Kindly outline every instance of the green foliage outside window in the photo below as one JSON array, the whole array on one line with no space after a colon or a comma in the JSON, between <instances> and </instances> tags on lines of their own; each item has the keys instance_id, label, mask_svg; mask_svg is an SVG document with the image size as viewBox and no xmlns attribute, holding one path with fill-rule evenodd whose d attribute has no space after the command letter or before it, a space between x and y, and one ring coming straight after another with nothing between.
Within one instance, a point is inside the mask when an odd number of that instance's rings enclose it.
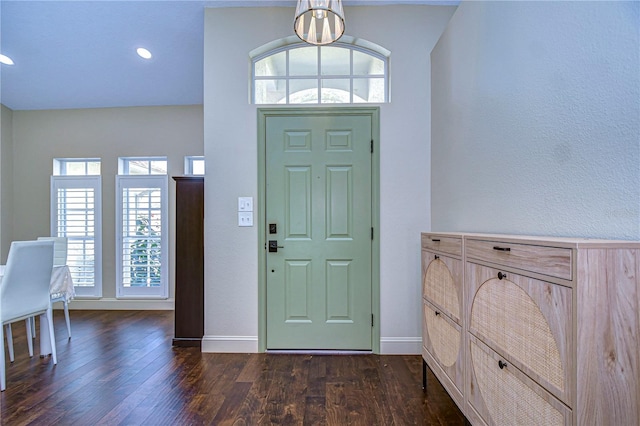
<instances>
[{"instance_id":1,"label":"green foliage outside window","mask_svg":"<svg viewBox=\"0 0 640 426\"><path fill-rule=\"evenodd\" d=\"M160 235L150 222L149 217L139 216L136 220L136 235L141 237L133 242L130 247L131 251L131 274L130 278L131 286L159 286L161 281L161 260Z\"/></svg>"}]
</instances>

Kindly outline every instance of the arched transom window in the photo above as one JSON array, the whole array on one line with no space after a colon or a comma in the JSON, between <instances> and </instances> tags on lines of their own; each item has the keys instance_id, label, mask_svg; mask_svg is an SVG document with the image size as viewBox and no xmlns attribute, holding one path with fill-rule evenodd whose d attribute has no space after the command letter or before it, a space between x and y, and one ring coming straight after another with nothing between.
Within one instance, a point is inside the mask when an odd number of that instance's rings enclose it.
<instances>
[{"instance_id":1,"label":"arched transom window","mask_svg":"<svg viewBox=\"0 0 640 426\"><path fill-rule=\"evenodd\" d=\"M342 103L384 103L388 101L388 85L387 80L388 56L356 45L337 43L327 46L313 46L300 43L274 49L252 59L253 71L253 104L319 104Z\"/></svg>"}]
</instances>

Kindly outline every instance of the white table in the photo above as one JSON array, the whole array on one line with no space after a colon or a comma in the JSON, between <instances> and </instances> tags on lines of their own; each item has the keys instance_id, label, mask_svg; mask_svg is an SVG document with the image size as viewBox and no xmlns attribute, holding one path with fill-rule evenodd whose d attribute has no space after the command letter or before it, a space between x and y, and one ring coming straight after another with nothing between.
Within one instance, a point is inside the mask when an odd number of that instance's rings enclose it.
<instances>
[{"instance_id":1,"label":"white table","mask_svg":"<svg viewBox=\"0 0 640 426\"><path fill-rule=\"evenodd\" d=\"M53 266L50 287L51 299L58 301L64 300L69 301L75 297L75 291L70 271L67 265ZM40 315L40 356L47 356L52 353L48 327L48 320L46 314ZM4 275L5 265L0 265L0 276Z\"/></svg>"},{"instance_id":2,"label":"white table","mask_svg":"<svg viewBox=\"0 0 640 426\"><path fill-rule=\"evenodd\" d=\"M60 266L53 266L52 275L50 285L51 300L64 298L68 302L72 300L75 296L75 291L69 267L65 265Z\"/></svg>"}]
</instances>

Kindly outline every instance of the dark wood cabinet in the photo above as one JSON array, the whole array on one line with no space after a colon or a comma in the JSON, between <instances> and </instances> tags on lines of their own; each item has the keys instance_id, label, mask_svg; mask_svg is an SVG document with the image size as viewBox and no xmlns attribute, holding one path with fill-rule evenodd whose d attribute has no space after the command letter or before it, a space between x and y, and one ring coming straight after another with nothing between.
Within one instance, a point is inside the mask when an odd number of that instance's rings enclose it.
<instances>
[{"instance_id":1,"label":"dark wood cabinet","mask_svg":"<svg viewBox=\"0 0 640 426\"><path fill-rule=\"evenodd\" d=\"M203 223L204 215L204 177L173 176L176 183L176 238L175 257L176 261L175 270L175 334L173 340L173 346L201 346L201 341L204 334L204 231Z\"/></svg>"}]
</instances>

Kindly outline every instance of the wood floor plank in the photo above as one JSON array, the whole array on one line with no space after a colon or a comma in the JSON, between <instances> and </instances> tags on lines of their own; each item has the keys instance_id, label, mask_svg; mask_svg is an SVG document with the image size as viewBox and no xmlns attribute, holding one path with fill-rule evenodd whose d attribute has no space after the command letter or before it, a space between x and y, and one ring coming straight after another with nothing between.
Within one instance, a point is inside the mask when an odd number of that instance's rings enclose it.
<instances>
[{"instance_id":1,"label":"wood floor plank","mask_svg":"<svg viewBox=\"0 0 640 426\"><path fill-rule=\"evenodd\" d=\"M315 397L315 396L324 398L326 394L327 361L327 356L312 356L309 364L308 381L308 385L307 392L308 396Z\"/></svg>"},{"instance_id":2,"label":"wood floor plank","mask_svg":"<svg viewBox=\"0 0 640 426\"><path fill-rule=\"evenodd\" d=\"M463 425L464 417L430 372L427 392L422 391L422 362L420 356L273 354L202 354L198 348L172 348L173 311L71 311L72 338L68 340L62 311L54 311L58 364L54 366L50 358L28 357L25 325L15 324L14 329L15 363L6 362L7 391L0 393L0 424L12 426L33 425L272 425ZM39 352L39 338L34 351Z\"/></svg>"},{"instance_id":3,"label":"wood floor plank","mask_svg":"<svg viewBox=\"0 0 640 426\"><path fill-rule=\"evenodd\" d=\"M260 376L264 368L264 361L262 357L247 357L246 362L237 378L237 382L249 382L254 383Z\"/></svg>"},{"instance_id":4,"label":"wood floor plank","mask_svg":"<svg viewBox=\"0 0 640 426\"><path fill-rule=\"evenodd\" d=\"M383 387L379 369L380 361L379 357L367 357L369 361L366 366L362 371L363 381L363 392L364 396L368 401L365 409L375 417L375 423L380 424L393 424L393 417L391 413L387 408L389 405L389 401Z\"/></svg>"},{"instance_id":5,"label":"wood floor plank","mask_svg":"<svg viewBox=\"0 0 640 426\"><path fill-rule=\"evenodd\" d=\"M326 412L326 398L323 396L307 396L305 403L305 411L304 415L303 424L310 425L323 425L327 423Z\"/></svg>"}]
</instances>

